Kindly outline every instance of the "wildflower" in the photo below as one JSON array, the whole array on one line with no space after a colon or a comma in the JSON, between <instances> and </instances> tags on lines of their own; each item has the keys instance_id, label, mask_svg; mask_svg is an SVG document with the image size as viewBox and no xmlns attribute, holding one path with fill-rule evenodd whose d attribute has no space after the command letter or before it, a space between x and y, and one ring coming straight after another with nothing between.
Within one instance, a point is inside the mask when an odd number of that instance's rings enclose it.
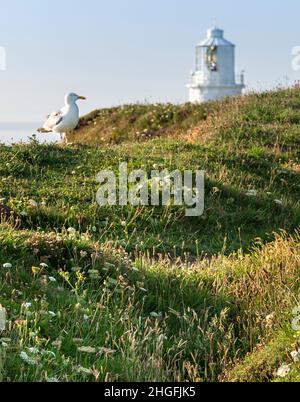
<instances>
[{"instance_id":1,"label":"wildflower","mask_svg":"<svg viewBox=\"0 0 300 402\"><path fill-rule=\"evenodd\" d=\"M48 312L49 315L51 315L49 316L53 318L56 317L56 313L55 313L51 311Z\"/></svg>"},{"instance_id":2,"label":"wildflower","mask_svg":"<svg viewBox=\"0 0 300 402\"><path fill-rule=\"evenodd\" d=\"M57 282L57 280L53 277L49 277L49 279L48 277L49 281L53 283Z\"/></svg>"},{"instance_id":3,"label":"wildflower","mask_svg":"<svg viewBox=\"0 0 300 402\"><path fill-rule=\"evenodd\" d=\"M277 199L273 201L276 203L275 204L279 205L280 206L284 205L283 204L283 201Z\"/></svg>"},{"instance_id":4,"label":"wildflower","mask_svg":"<svg viewBox=\"0 0 300 402\"><path fill-rule=\"evenodd\" d=\"M74 337L73 342L79 344L83 342L83 339L81 338L75 338Z\"/></svg>"},{"instance_id":5,"label":"wildflower","mask_svg":"<svg viewBox=\"0 0 300 402\"><path fill-rule=\"evenodd\" d=\"M39 349L37 348L33 348L33 347L31 348L27 348L27 349L30 354L37 355L39 354Z\"/></svg>"},{"instance_id":6,"label":"wildflower","mask_svg":"<svg viewBox=\"0 0 300 402\"><path fill-rule=\"evenodd\" d=\"M282 365L278 370L276 373L276 377L277 376L281 378L283 378L287 377L291 370L291 366L289 365Z\"/></svg>"},{"instance_id":7,"label":"wildflower","mask_svg":"<svg viewBox=\"0 0 300 402\"><path fill-rule=\"evenodd\" d=\"M1 338L0 342L1 341L2 342L8 343L7 344L11 343L12 339L11 341L11 338Z\"/></svg>"},{"instance_id":8,"label":"wildflower","mask_svg":"<svg viewBox=\"0 0 300 402\"><path fill-rule=\"evenodd\" d=\"M38 204L35 200L31 199L29 201L29 205L34 208L38 207Z\"/></svg>"},{"instance_id":9,"label":"wildflower","mask_svg":"<svg viewBox=\"0 0 300 402\"><path fill-rule=\"evenodd\" d=\"M155 312L151 312L153 313L150 313L150 317L155 318L161 318L162 314L160 312L159 314Z\"/></svg>"},{"instance_id":10,"label":"wildflower","mask_svg":"<svg viewBox=\"0 0 300 402\"><path fill-rule=\"evenodd\" d=\"M21 359L26 363L30 365L34 365L38 362L36 360L28 356L28 354L26 352L22 351L19 356L20 356Z\"/></svg>"},{"instance_id":11,"label":"wildflower","mask_svg":"<svg viewBox=\"0 0 300 402\"><path fill-rule=\"evenodd\" d=\"M97 349L93 347L89 347L81 346L83 347L80 347L79 346L78 351L82 353L93 354L97 353Z\"/></svg>"},{"instance_id":12,"label":"wildflower","mask_svg":"<svg viewBox=\"0 0 300 402\"><path fill-rule=\"evenodd\" d=\"M32 267L32 272L34 275L38 275L41 271L41 268L33 266Z\"/></svg>"},{"instance_id":13,"label":"wildflower","mask_svg":"<svg viewBox=\"0 0 300 402\"><path fill-rule=\"evenodd\" d=\"M100 275L98 274L90 274L90 279L91 279L95 280L100 279Z\"/></svg>"},{"instance_id":14,"label":"wildflower","mask_svg":"<svg viewBox=\"0 0 300 402\"><path fill-rule=\"evenodd\" d=\"M107 262L104 264L106 268L110 269L114 269L115 267L115 265ZM100 255L99 256L100 258Z\"/></svg>"},{"instance_id":15,"label":"wildflower","mask_svg":"<svg viewBox=\"0 0 300 402\"><path fill-rule=\"evenodd\" d=\"M118 281L114 279L109 277L110 278L107 278L108 283L112 284L110 285L116 285L114 286L118 285Z\"/></svg>"},{"instance_id":16,"label":"wildflower","mask_svg":"<svg viewBox=\"0 0 300 402\"><path fill-rule=\"evenodd\" d=\"M3 263L3 268L6 269L11 269L12 268L12 264L10 263L5 263L4 265Z\"/></svg>"},{"instance_id":17,"label":"wildflower","mask_svg":"<svg viewBox=\"0 0 300 402\"><path fill-rule=\"evenodd\" d=\"M291 352L291 357L292 357L294 362L297 363L299 363L300 361L300 350L296 351Z\"/></svg>"},{"instance_id":18,"label":"wildflower","mask_svg":"<svg viewBox=\"0 0 300 402\"><path fill-rule=\"evenodd\" d=\"M99 271L97 270L89 270L88 273L90 276L99 276Z\"/></svg>"},{"instance_id":19,"label":"wildflower","mask_svg":"<svg viewBox=\"0 0 300 402\"><path fill-rule=\"evenodd\" d=\"M15 324L19 327L25 326L24 327L27 325L27 321L25 320L17 320L16 319Z\"/></svg>"},{"instance_id":20,"label":"wildflower","mask_svg":"<svg viewBox=\"0 0 300 402\"><path fill-rule=\"evenodd\" d=\"M214 195L215 194L216 194L220 192L220 189L217 187L213 187L212 191Z\"/></svg>"},{"instance_id":21,"label":"wildflower","mask_svg":"<svg viewBox=\"0 0 300 402\"><path fill-rule=\"evenodd\" d=\"M137 272L139 272L139 269L136 267L132 267L132 271Z\"/></svg>"},{"instance_id":22,"label":"wildflower","mask_svg":"<svg viewBox=\"0 0 300 402\"><path fill-rule=\"evenodd\" d=\"M88 253L85 251L80 251L80 255L82 258L86 258Z\"/></svg>"},{"instance_id":23,"label":"wildflower","mask_svg":"<svg viewBox=\"0 0 300 402\"><path fill-rule=\"evenodd\" d=\"M28 309L32 307L32 303L28 302L24 302L22 305L23 308L27 310Z\"/></svg>"},{"instance_id":24,"label":"wildflower","mask_svg":"<svg viewBox=\"0 0 300 402\"><path fill-rule=\"evenodd\" d=\"M268 328L272 328L274 324L275 314L276 313L271 313L273 314L269 314L266 318L266 325Z\"/></svg>"},{"instance_id":25,"label":"wildflower","mask_svg":"<svg viewBox=\"0 0 300 402\"><path fill-rule=\"evenodd\" d=\"M6 310L0 303L0 332L5 331L6 325Z\"/></svg>"},{"instance_id":26,"label":"wildflower","mask_svg":"<svg viewBox=\"0 0 300 402\"><path fill-rule=\"evenodd\" d=\"M62 343L63 342L59 339L57 340L53 342L52 341L52 346L58 349L61 349Z\"/></svg>"},{"instance_id":27,"label":"wildflower","mask_svg":"<svg viewBox=\"0 0 300 402\"><path fill-rule=\"evenodd\" d=\"M77 369L77 372L80 374L85 374L89 375L93 374L93 371L90 369L85 368L81 366L80 365Z\"/></svg>"},{"instance_id":28,"label":"wildflower","mask_svg":"<svg viewBox=\"0 0 300 402\"><path fill-rule=\"evenodd\" d=\"M107 355L116 353L117 352L116 350L103 347L99 349L99 352Z\"/></svg>"},{"instance_id":29,"label":"wildflower","mask_svg":"<svg viewBox=\"0 0 300 402\"><path fill-rule=\"evenodd\" d=\"M42 269L47 269L48 267L49 266L45 263L41 263L40 266Z\"/></svg>"},{"instance_id":30,"label":"wildflower","mask_svg":"<svg viewBox=\"0 0 300 402\"><path fill-rule=\"evenodd\" d=\"M23 360L25 361L28 360L29 357L28 356L26 352L22 352L21 351L20 356L22 359Z\"/></svg>"},{"instance_id":31,"label":"wildflower","mask_svg":"<svg viewBox=\"0 0 300 402\"><path fill-rule=\"evenodd\" d=\"M52 378L48 378L47 381L49 383L59 383L59 380L55 377L50 377Z\"/></svg>"},{"instance_id":32,"label":"wildflower","mask_svg":"<svg viewBox=\"0 0 300 402\"><path fill-rule=\"evenodd\" d=\"M75 228L69 227L67 230L68 233L71 234L76 234L76 232L77 232Z\"/></svg>"},{"instance_id":33,"label":"wildflower","mask_svg":"<svg viewBox=\"0 0 300 402\"><path fill-rule=\"evenodd\" d=\"M258 192L257 190L250 190L246 192L246 196L249 197L253 197L257 196Z\"/></svg>"}]
</instances>

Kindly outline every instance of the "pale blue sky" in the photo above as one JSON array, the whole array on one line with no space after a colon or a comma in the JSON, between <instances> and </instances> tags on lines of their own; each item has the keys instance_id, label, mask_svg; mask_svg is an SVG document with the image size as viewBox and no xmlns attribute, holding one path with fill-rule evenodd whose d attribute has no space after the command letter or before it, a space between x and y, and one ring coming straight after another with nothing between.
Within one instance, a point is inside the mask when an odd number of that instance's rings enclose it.
<instances>
[{"instance_id":1,"label":"pale blue sky","mask_svg":"<svg viewBox=\"0 0 300 402\"><path fill-rule=\"evenodd\" d=\"M300 44L300 0L217 0L211 1L195 0L23 0L1 1L0 18L0 45L7 49L7 71L0 73L0 121L40 121L49 112L61 106L65 92L74 91L87 96L89 101L81 108L82 114L98 107L145 100L154 101L186 101L188 93L185 87L190 70L194 65L194 45L204 38L215 17L219 26L225 30L225 37L237 44L237 70L245 69L247 81L251 87L261 88L273 86L285 81L287 75L292 80L300 80L300 71L294 72L291 67L291 49Z\"/></svg>"}]
</instances>

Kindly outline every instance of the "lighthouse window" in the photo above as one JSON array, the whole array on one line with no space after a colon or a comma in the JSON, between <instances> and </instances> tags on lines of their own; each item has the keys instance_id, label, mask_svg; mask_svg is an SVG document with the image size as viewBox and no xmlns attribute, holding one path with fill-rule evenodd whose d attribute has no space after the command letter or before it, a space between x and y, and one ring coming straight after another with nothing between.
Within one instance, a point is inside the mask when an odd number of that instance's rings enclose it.
<instances>
[{"instance_id":1,"label":"lighthouse window","mask_svg":"<svg viewBox=\"0 0 300 402\"><path fill-rule=\"evenodd\" d=\"M217 71L218 69L218 65L217 50L217 46L212 46L208 48L207 49L207 64L208 68L212 71Z\"/></svg>"}]
</instances>

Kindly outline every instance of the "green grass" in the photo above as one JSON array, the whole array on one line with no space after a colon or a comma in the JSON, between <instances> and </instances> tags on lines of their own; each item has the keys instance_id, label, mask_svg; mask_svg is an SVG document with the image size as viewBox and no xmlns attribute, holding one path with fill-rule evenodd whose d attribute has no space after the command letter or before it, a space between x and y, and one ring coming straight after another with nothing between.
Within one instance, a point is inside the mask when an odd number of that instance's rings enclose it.
<instances>
[{"instance_id":1,"label":"green grass","mask_svg":"<svg viewBox=\"0 0 300 402\"><path fill-rule=\"evenodd\" d=\"M0 264L11 263L12 269L0 268L0 303L7 310L8 324L0 339L0 380L5 381L250 381L278 381L277 370L283 364L291 364L291 371L284 381L299 380L299 368L289 353L299 348L299 333L292 330L292 309L299 304L299 259L300 181L299 123L300 90L296 87L272 92L201 105L133 105L96 111L82 119L79 129L70 136L72 146L40 145L33 140L29 145L0 146L0 199L24 217L21 231L3 223L0 227ZM99 207L96 202L97 173L102 170L118 170L119 162L127 161L130 168L144 168L149 174L154 167L183 170L206 170L206 199L205 214L197 218L186 218L184 207Z\"/></svg>"}]
</instances>

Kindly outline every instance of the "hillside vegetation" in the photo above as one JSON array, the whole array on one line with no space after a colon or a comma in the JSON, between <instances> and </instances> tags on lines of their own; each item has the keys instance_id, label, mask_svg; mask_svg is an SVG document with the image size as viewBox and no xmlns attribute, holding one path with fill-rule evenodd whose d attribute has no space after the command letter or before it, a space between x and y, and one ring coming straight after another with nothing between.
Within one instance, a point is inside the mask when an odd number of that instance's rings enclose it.
<instances>
[{"instance_id":1,"label":"hillside vegetation","mask_svg":"<svg viewBox=\"0 0 300 402\"><path fill-rule=\"evenodd\" d=\"M300 219L300 89L296 87L201 105L132 105L96 111L83 118L78 129L70 135L71 146L40 145L33 139L29 145L0 146L0 202L22 216L22 228L2 222L0 234L0 303L7 311L7 328L0 336L0 380L8 381L291 381L300 379L300 334L291 323L298 319L295 307L299 306L300 238L298 230ZM195 218L186 218L184 207L99 207L96 202L97 173L102 170L118 171L119 163L126 161L131 168L142 168L150 173L152 169L206 170L205 215Z\"/></svg>"}]
</instances>

